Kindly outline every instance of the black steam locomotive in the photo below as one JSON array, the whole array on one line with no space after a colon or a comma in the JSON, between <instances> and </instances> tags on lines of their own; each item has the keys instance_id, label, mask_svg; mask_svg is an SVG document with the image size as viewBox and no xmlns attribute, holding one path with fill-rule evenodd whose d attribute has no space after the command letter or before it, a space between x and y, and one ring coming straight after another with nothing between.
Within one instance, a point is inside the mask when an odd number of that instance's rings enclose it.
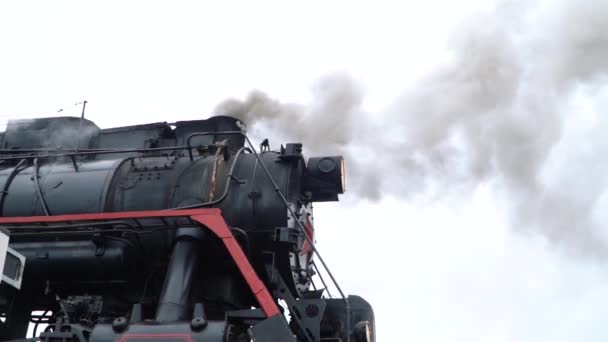
<instances>
[{"instance_id":1,"label":"black steam locomotive","mask_svg":"<svg viewBox=\"0 0 608 342\"><path fill-rule=\"evenodd\" d=\"M244 133L245 125L235 118L220 116L205 120L156 123L100 130L93 122L81 118L63 117L11 121L0 137L0 229L10 236L0 288L0 340L33 341L202 341L206 342L223 341L375 341L374 313L370 305L359 296L344 296L315 248L312 214L312 202L335 201L344 190L344 160L339 156L303 159L301 144L288 144L273 152L263 143L257 152ZM331 298L323 274L335 284L340 296Z\"/></svg>"}]
</instances>

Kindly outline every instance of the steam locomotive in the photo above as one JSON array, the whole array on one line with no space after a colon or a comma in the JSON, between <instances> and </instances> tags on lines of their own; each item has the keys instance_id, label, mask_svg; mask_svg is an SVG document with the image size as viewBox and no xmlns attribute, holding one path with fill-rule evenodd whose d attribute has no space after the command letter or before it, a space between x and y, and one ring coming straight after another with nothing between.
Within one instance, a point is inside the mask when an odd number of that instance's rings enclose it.
<instances>
[{"instance_id":1,"label":"steam locomotive","mask_svg":"<svg viewBox=\"0 0 608 342\"><path fill-rule=\"evenodd\" d=\"M272 152L264 142L257 151L245 134L245 124L235 118L218 116L205 120L154 123L101 130L86 118L60 117L10 121L0 137L0 228L10 239L4 251L3 281L0 285L0 341L182 341L186 342L297 341L375 341L374 310L361 296L345 296L315 248L312 203L337 200L345 188L344 160L340 155L304 159L302 143L290 143ZM340 295L331 297L330 280Z\"/></svg>"}]
</instances>

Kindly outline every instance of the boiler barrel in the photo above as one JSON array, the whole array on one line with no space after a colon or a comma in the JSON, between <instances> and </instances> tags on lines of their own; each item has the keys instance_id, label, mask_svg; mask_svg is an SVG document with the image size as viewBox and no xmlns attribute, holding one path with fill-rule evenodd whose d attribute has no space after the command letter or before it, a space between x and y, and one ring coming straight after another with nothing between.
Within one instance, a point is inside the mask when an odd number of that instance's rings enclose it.
<instances>
[{"instance_id":1,"label":"boiler barrel","mask_svg":"<svg viewBox=\"0 0 608 342\"><path fill-rule=\"evenodd\" d=\"M0 216L32 216L45 215L42 204L41 195L52 215L145 210L158 210L214 202L212 206L221 208L228 224L246 229L267 228L285 226L287 222L287 210L254 155L249 153L241 153L225 159L222 154L198 157L191 161L187 156L179 158L159 156L122 158L115 160L103 160L79 161L76 168L70 160L44 162L40 161L38 167L39 194L36 188L34 167L28 162L19 169L7 168L0 170L0 186L5 185L6 190L0 203ZM266 152L259 155L281 190L294 205L299 201L301 192L301 180L304 167L303 161L282 161L275 152ZM232 178L228 175L232 169Z\"/></svg>"}]
</instances>

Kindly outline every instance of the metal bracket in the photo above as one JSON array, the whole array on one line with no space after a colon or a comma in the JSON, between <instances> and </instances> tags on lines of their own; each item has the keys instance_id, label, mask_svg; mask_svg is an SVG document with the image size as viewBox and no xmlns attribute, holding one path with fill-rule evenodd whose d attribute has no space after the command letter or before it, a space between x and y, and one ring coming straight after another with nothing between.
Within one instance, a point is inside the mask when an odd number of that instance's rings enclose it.
<instances>
[{"instance_id":1,"label":"metal bracket","mask_svg":"<svg viewBox=\"0 0 608 342\"><path fill-rule=\"evenodd\" d=\"M63 318L57 318L57 322L51 325L54 327L53 331L46 331L40 334L39 340L43 342L62 341L87 342L87 340L85 337L85 331L89 335L91 331L79 324L71 324L68 322L63 322Z\"/></svg>"},{"instance_id":2,"label":"metal bracket","mask_svg":"<svg viewBox=\"0 0 608 342\"><path fill-rule=\"evenodd\" d=\"M298 242L302 234L298 230L294 228L284 227L275 227L274 241L280 243L289 245L289 250L293 252L296 251Z\"/></svg>"},{"instance_id":3,"label":"metal bracket","mask_svg":"<svg viewBox=\"0 0 608 342\"><path fill-rule=\"evenodd\" d=\"M292 323L294 323L300 331L302 336L309 342L320 342L320 336L321 321L324 315L326 306L326 301L322 299L303 299L297 300L290 291L279 272L275 270L273 282L275 286L273 293L275 297L282 298L287 303L292 319Z\"/></svg>"},{"instance_id":4,"label":"metal bracket","mask_svg":"<svg viewBox=\"0 0 608 342\"><path fill-rule=\"evenodd\" d=\"M251 330L252 334L253 341L267 341L296 342L296 340L289 328L285 320L282 316L278 315L269 318L253 326Z\"/></svg>"},{"instance_id":5,"label":"metal bracket","mask_svg":"<svg viewBox=\"0 0 608 342\"><path fill-rule=\"evenodd\" d=\"M101 234L97 233L93 235L92 240L92 241L95 245L95 256L102 256L105 252L105 243L103 238Z\"/></svg>"}]
</instances>

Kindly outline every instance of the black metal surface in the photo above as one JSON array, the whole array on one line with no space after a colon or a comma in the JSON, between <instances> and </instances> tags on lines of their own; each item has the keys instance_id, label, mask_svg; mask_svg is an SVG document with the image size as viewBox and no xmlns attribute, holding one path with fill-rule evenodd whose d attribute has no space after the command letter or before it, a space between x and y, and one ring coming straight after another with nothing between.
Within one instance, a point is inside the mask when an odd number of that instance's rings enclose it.
<instances>
[{"instance_id":1,"label":"black metal surface","mask_svg":"<svg viewBox=\"0 0 608 342\"><path fill-rule=\"evenodd\" d=\"M309 286L314 265L308 253L316 255L342 296L341 305L333 305L331 312L341 324L341 341L350 341L352 325L359 323L352 319L350 304L303 227L310 202L332 200L344 191L341 176L341 157L311 158L307 166L303 157L301 144L288 144L278 152L266 151L258 154L242 130L243 124L229 117L216 117L209 120L150 124L101 130L83 120L68 120L60 135L77 124L85 130L76 143L59 139L46 141L56 126L52 119L44 119L44 124L30 123L26 127L35 139L30 142L18 138L18 125L2 136L4 149L0 149L0 180L4 189L0 195L0 214L7 216L29 216L207 207L219 207L258 273L272 264L286 281L281 284L282 293L275 292L275 298L285 298L294 317L290 328L282 315L260 320L259 311L249 310L255 301L218 241L201 241L191 228L192 223L169 219L116 222L11 226L11 246L27 256L25 284L35 309L60 310L51 294L60 293L63 297L89 295L103 297L103 307L96 322L89 322L95 328L90 341L116 341L129 334L168 334L180 340L186 334L194 341L249 341L252 336L258 341L290 341L296 331L302 341L318 341L325 335L321 328L328 303L326 299L308 296L299 289ZM0 311L7 313L10 297L0 292ZM312 252L301 253L304 244L310 245ZM17 335L24 333L21 326L10 331ZM9 336L0 331L0 339Z\"/></svg>"},{"instance_id":2,"label":"black metal surface","mask_svg":"<svg viewBox=\"0 0 608 342\"><path fill-rule=\"evenodd\" d=\"M252 327L252 341L279 341L284 342L296 341L295 337L285 322L285 320L278 316L274 316L257 324Z\"/></svg>"},{"instance_id":3,"label":"black metal surface","mask_svg":"<svg viewBox=\"0 0 608 342\"><path fill-rule=\"evenodd\" d=\"M25 337L29 324L32 308L33 305L26 296L18 295L18 293L12 289L6 289L4 288L2 292L14 294L11 298L10 304L4 311L6 314L6 318L4 322L0 323L0 339L5 340L16 339Z\"/></svg>"},{"instance_id":4,"label":"black metal surface","mask_svg":"<svg viewBox=\"0 0 608 342\"><path fill-rule=\"evenodd\" d=\"M96 280L106 280L127 279L132 276L138 265L141 261L137 254L137 250L127 241L107 239L102 242L104 248L99 251L99 245L92 240L66 241L38 242L27 242L11 243L11 247L26 257L26 265L23 283L45 280L58 280L69 279L73 282Z\"/></svg>"},{"instance_id":5,"label":"black metal surface","mask_svg":"<svg viewBox=\"0 0 608 342\"><path fill-rule=\"evenodd\" d=\"M38 169L39 174L45 176L39 179L39 189L43 193L50 212L54 214L102 212L105 210L105 197L109 190L109 185L123 160L79 161L79 171L75 171L69 159L64 161L45 162L39 161ZM30 165L20 167L22 168L16 175L13 168L0 169L0 182L6 182L13 176L3 198L2 210L2 216L32 216L45 215L44 209L38 204L40 200L34 183L35 177L34 167Z\"/></svg>"}]
</instances>

